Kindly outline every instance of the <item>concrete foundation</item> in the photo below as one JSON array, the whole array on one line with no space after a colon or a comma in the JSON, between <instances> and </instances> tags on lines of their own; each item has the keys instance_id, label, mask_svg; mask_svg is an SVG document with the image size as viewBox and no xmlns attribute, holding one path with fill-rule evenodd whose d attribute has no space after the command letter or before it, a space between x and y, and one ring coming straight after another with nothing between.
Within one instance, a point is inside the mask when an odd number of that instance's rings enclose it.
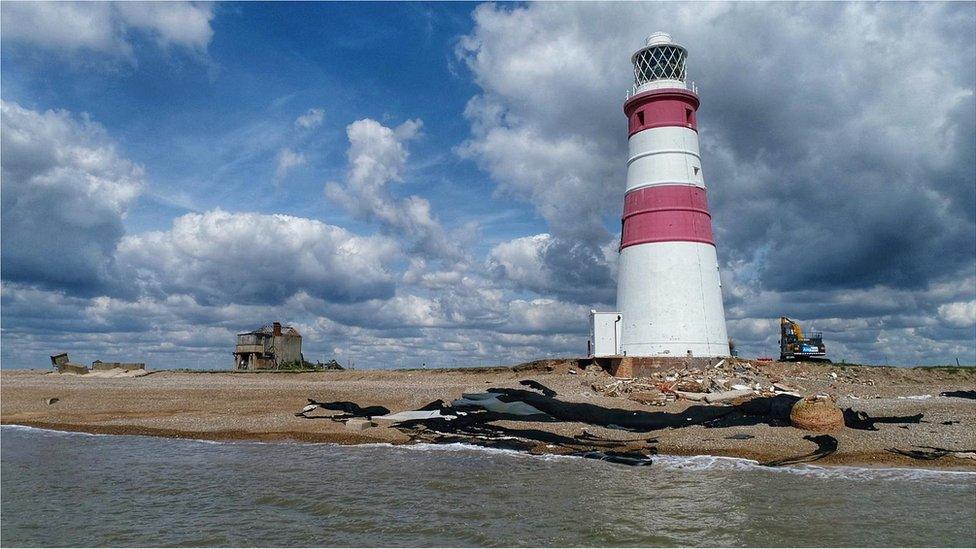
<instances>
[{"instance_id":1,"label":"concrete foundation","mask_svg":"<svg viewBox=\"0 0 976 549\"><path fill-rule=\"evenodd\" d=\"M663 372L675 369L691 369L698 368L702 369L714 366L722 358L693 357L644 357L616 356L614 357L596 357L589 359L615 377L625 378L648 377L655 373Z\"/></svg>"}]
</instances>

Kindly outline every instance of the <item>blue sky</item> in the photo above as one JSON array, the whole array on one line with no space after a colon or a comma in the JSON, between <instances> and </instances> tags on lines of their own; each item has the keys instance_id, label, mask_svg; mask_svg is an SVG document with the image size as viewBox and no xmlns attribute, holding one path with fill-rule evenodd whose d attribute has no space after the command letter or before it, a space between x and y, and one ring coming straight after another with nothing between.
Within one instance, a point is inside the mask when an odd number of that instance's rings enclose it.
<instances>
[{"instance_id":1,"label":"blue sky","mask_svg":"<svg viewBox=\"0 0 976 549\"><path fill-rule=\"evenodd\" d=\"M905 364L976 362L976 195L974 83L976 8L973 4L728 4L222 3L104 4L3 3L0 93L3 103L2 367L44 367L47 355L64 349L80 360L144 360L156 367L226 367L234 333L280 318L303 331L308 358L355 360L360 367L491 364L584 352L588 309L613 307L616 253L626 154L626 122L620 109L629 81L629 55L651 31L666 30L690 50L689 72L703 98L699 124L731 334L746 355L773 354L781 313L823 331L834 359ZM909 29L941 53L906 71L904 60L917 53L904 38Z\"/></svg>"},{"instance_id":2,"label":"blue sky","mask_svg":"<svg viewBox=\"0 0 976 549\"><path fill-rule=\"evenodd\" d=\"M425 137L410 148L416 174L401 187L404 193L422 192L434 203L445 222L463 223L467 217L495 215L515 219L531 217L532 207L491 200L492 184L469 162L460 161L450 152L469 131L462 114L467 100L478 91L453 55L454 45L470 24L471 4L220 4L213 6L213 36L205 57L175 48L161 49L137 31L131 38L138 60L104 67L103 62L29 53L17 44L5 52L3 96L35 110L58 109L88 113L125 147L126 157L146 167L152 183L151 194L143 195L124 223L130 232L166 228L174 216L218 207L308 216L353 227L355 222L321 200L308 200L321 192L322 179L340 178L345 169L345 125L366 116L391 125L413 118L423 119ZM267 183L275 183L275 157L281 148L302 149L308 162L269 189ZM321 126L307 132L291 124L298 116L313 108L328 109ZM528 231L545 228L537 222L521 226ZM506 233L507 222L497 228Z\"/></svg>"}]
</instances>

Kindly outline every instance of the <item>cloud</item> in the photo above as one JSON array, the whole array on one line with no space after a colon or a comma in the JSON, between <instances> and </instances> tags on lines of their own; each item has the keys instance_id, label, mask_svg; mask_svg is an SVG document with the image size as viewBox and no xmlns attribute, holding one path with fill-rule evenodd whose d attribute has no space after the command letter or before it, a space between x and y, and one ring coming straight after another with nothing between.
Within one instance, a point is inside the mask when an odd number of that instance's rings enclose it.
<instances>
[{"instance_id":1,"label":"cloud","mask_svg":"<svg viewBox=\"0 0 976 549\"><path fill-rule=\"evenodd\" d=\"M428 233L448 238L422 198L394 199L387 185L402 180L407 168L405 143L418 136L419 121L388 129L374 122L351 129L348 184L366 204L377 204L377 210L363 213L384 229L379 236L359 236L320 221L293 216L213 211L181 215L166 230L124 235L119 221L142 184L142 170L119 156L104 129L82 116L80 121L66 112L36 113L5 104L3 135L3 200L20 196L10 189L43 180L43 173L71 174L102 192L85 191L84 202L97 198L117 206L110 238L96 239L100 246L94 265L104 267L81 293L59 280L43 281L36 272L63 273L64 252L34 254L25 249L22 257L34 261L53 258L52 263L20 277L6 276L24 267L10 236L4 242L4 279L2 285L4 364L41 367L52 349L69 349L76 361L141 358L156 367L219 366L235 333L277 318L297 325L306 335L306 356L324 358L353 356L369 365L461 365L484 361L518 360L579 345L558 331L565 328L578 334L586 325L580 307L549 299L515 300L502 287L512 280L485 278L482 263L469 259L445 261L436 247L427 255ZM20 233L7 225L21 219L4 211L4 236ZM43 233L32 248L58 242L58 237ZM54 200L46 208L67 216L65 202ZM401 252L404 242L414 250L405 263ZM139 176L131 190L122 175ZM69 189L88 189L73 182ZM50 202L46 193L35 195Z\"/></svg>"},{"instance_id":2,"label":"cloud","mask_svg":"<svg viewBox=\"0 0 976 549\"><path fill-rule=\"evenodd\" d=\"M562 296L569 287L613 288L613 256L601 252L609 237L603 224L620 216L626 166L626 124L621 111L624 90L631 85L630 55L651 31L665 30L690 49L689 72L702 96L700 123L705 179L709 187L731 325L768 319L800 309L824 319L838 310L846 316L834 325L841 332L860 318L874 318L875 331L860 332L853 357L879 357L882 341L898 340L908 356L923 360L924 352L909 342L957 337L947 332L937 336L918 318L938 316L939 301L913 300L947 284L964 290L956 299L972 299L964 284L976 271L976 140L974 99L976 50L972 7L945 4L845 5L627 4L536 4L522 6L483 4L474 9L475 28L459 41L456 53L482 90L466 106L472 136L457 150L462 157L472 159L498 183L498 190L529 202L549 225L548 236L514 240L491 251L490 264L519 287L547 296ZM871 302L847 304L844 296L861 291L900 300L878 317ZM917 63L919 40L940 53ZM886 333L881 324L898 321L916 326ZM948 347L932 344L931 357ZM793 301L801 292L812 301ZM971 337L965 355L974 354Z\"/></svg>"},{"instance_id":3,"label":"cloud","mask_svg":"<svg viewBox=\"0 0 976 549\"><path fill-rule=\"evenodd\" d=\"M406 143L419 137L422 124L421 120L409 120L394 128L387 127L372 119L361 119L349 125L346 130L350 145L347 154L349 168L344 186L334 182L327 183L325 189L326 197L361 219L378 223L384 232L402 237L410 243L411 251L435 258L457 260L463 257L463 253L432 214L429 200L414 195L396 199L390 189L391 184L402 182L408 154Z\"/></svg>"},{"instance_id":4,"label":"cloud","mask_svg":"<svg viewBox=\"0 0 976 549\"><path fill-rule=\"evenodd\" d=\"M307 160L304 154L295 152L288 148L283 148L278 153L276 162L275 181L281 181L292 168L306 164Z\"/></svg>"},{"instance_id":5,"label":"cloud","mask_svg":"<svg viewBox=\"0 0 976 549\"><path fill-rule=\"evenodd\" d=\"M609 240L598 247L566 239L558 239L547 233L523 237L500 243L490 250L486 262L487 271L497 280L510 282L516 289L529 291L542 295L554 295L592 306L610 306L615 300L615 286L612 282L616 277L617 239Z\"/></svg>"},{"instance_id":6,"label":"cloud","mask_svg":"<svg viewBox=\"0 0 976 549\"><path fill-rule=\"evenodd\" d=\"M478 6L471 32L459 40L456 54L479 89L463 112L471 133L454 151L478 165L496 184L496 195L530 203L548 227L505 241L486 234L493 246L482 258L465 249L464 230L445 228L427 197L398 192L397 186L426 187L409 151L422 134L419 119L396 126L365 118L348 125L347 174L324 188L327 200L378 229L371 237L306 217L214 210L177 217L165 230L125 235L121 223L147 183L141 167L127 159L105 130L84 116L60 111L36 112L4 103L2 134L2 363L9 366L44 366L52 349L70 350L74 360L145 359L154 367L225 366L234 333L277 319L296 325L305 336L306 357L352 359L358 367L494 364L585 352L587 310L614 306L617 237L628 148L621 105L630 77L629 55L650 31L668 30L691 51L690 72L702 95L700 118L704 167L716 226L729 331L745 355L776 354L779 314L798 319L807 330L824 330L831 358L907 364L976 360L976 185L974 181L974 54L972 6L944 4L693 4L544 4ZM171 3L145 7L142 20L127 11L143 5L90 4L13 5L2 3L4 47L21 43L67 52L104 52L127 56L148 38L163 48L205 49L210 39L190 24L185 37L154 27L161 20L148 10L171 10ZM325 120L312 108L288 125L248 127L225 152L229 162L267 162L267 151L278 152L282 178L307 159L281 132L312 130ZM33 26L10 30L16 18L47 9L58 12ZM84 28L43 38L48 19L64 30L85 17L93 22ZM939 53L907 68L921 42ZM200 9L209 30L212 8L182 3L181 9Z\"/></svg>"},{"instance_id":7,"label":"cloud","mask_svg":"<svg viewBox=\"0 0 976 549\"><path fill-rule=\"evenodd\" d=\"M955 302L943 304L938 307L939 316L950 326L964 328L976 326L976 301L969 301L967 302Z\"/></svg>"},{"instance_id":8,"label":"cloud","mask_svg":"<svg viewBox=\"0 0 976 549\"><path fill-rule=\"evenodd\" d=\"M328 302L352 302L393 297L394 285L389 263L396 258L396 246L390 239L381 236L365 237L353 235L344 229L307 218L214 210L201 214L188 214L175 219L171 229L126 236L119 242L117 259L121 267L152 297L186 293L199 302L212 305L230 303L276 305L301 292Z\"/></svg>"},{"instance_id":9,"label":"cloud","mask_svg":"<svg viewBox=\"0 0 976 549\"><path fill-rule=\"evenodd\" d=\"M163 48L180 47L199 52L205 51L213 35L211 23L214 16L213 5L208 3L172 2L6 2L0 8L2 15L2 33L4 42L21 43L46 49L73 53L88 51L131 57L133 50L133 34L137 32L145 34Z\"/></svg>"},{"instance_id":10,"label":"cloud","mask_svg":"<svg viewBox=\"0 0 976 549\"><path fill-rule=\"evenodd\" d=\"M314 129L321 125L324 119L324 110L320 108L311 108L305 113L299 116L295 121L295 126L305 129Z\"/></svg>"},{"instance_id":11,"label":"cloud","mask_svg":"<svg viewBox=\"0 0 976 549\"><path fill-rule=\"evenodd\" d=\"M520 334L575 334L581 336L587 332L589 308L582 305L563 302L551 299L534 299L532 300L514 300L509 303L509 317L507 325L501 328L501 332ZM579 343L584 344L584 337L579 337Z\"/></svg>"},{"instance_id":12,"label":"cloud","mask_svg":"<svg viewBox=\"0 0 976 549\"><path fill-rule=\"evenodd\" d=\"M64 110L40 112L26 109L15 103L1 102L0 135L2 187L2 252L2 279L9 281L19 281L81 294L113 291L112 285L117 277L114 262L114 250L123 235L123 218L145 184L143 168L123 157L102 127L84 115L77 117Z\"/></svg>"}]
</instances>

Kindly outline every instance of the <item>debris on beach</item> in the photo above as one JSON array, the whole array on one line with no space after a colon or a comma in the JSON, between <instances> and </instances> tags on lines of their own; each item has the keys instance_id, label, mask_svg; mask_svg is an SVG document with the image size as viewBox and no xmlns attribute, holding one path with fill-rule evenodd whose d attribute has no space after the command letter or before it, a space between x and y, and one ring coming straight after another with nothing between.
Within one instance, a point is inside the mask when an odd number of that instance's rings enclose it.
<instances>
[{"instance_id":1,"label":"debris on beach","mask_svg":"<svg viewBox=\"0 0 976 549\"><path fill-rule=\"evenodd\" d=\"M531 389L491 388L482 393L466 393L448 405L438 400L416 410L391 413L383 407L363 407L348 401L324 402L308 399L308 405L295 415L306 419L323 418L346 422L358 417L373 423L383 422L411 437L411 441L442 444L460 442L530 452L544 451L632 465L647 465L656 451L655 438L635 438L625 439L599 437L583 429L579 435L567 436L532 428L520 429L498 424L499 421L575 423L618 431L643 433L657 430L683 428L695 425L710 427L743 426L756 424L789 425L788 414L797 397L782 395L755 398L739 404L718 406L698 405L676 413L633 410L560 400L555 391L533 380L522 380L520 384ZM320 408L345 413L331 416L312 416L308 414Z\"/></svg>"},{"instance_id":2,"label":"debris on beach","mask_svg":"<svg viewBox=\"0 0 976 549\"><path fill-rule=\"evenodd\" d=\"M957 390L953 391L940 392L940 396L976 400L976 390Z\"/></svg>"},{"instance_id":3,"label":"debris on beach","mask_svg":"<svg viewBox=\"0 0 976 549\"><path fill-rule=\"evenodd\" d=\"M377 426L376 423L364 418L351 418L346 421L344 425L347 430L362 431Z\"/></svg>"},{"instance_id":4,"label":"debris on beach","mask_svg":"<svg viewBox=\"0 0 976 549\"><path fill-rule=\"evenodd\" d=\"M843 409L843 414L845 426L853 429L873 431L878 431L876 424L880 423L901 424L916 424L921 422L924 415L921 413L909 416L886 416L873 417L862 411L856 411L851 408Z\"/></svg>"},{"instance_id":5,"label":"debris on beach","mask_svg":"<svg viewBox=\"0 0 976 549\"><path fill-rule=\"evenodd\" d=\"M68 373L80 375L88 374L89 370L86 366L70 363L69 358L67 353L60 353L55 355L51 355L50 358L52 365L58 373Z\"/></svg>"},{"instance_id":6,"label":"debris on beach","mask_svg":"<svg viewBox=\"0 0 976 549\"><path fill-rule=\"evenodd\" d=\"M373 416L380 416L389 414L390 410L382 406L374 406L362 407L355 403L347 401L325 402L318 402L312 399L307 399L308 403L301 411L295 414L295 416L313 420L316 416L311 417L306 414L320 408L326 410L345 412L341 415L325 416L317 416L318 417L325 417L337 421L355 418L364 418L369 419Z\"/></svg>"},{"instance_id":7,"label":"debris on beach","mask_svg":"<svg viewBox=\"0 0 976 549\"><path fill-rule=\"evenodd\" d=\"M792 465L817 461L837 451L838 447L838 443L837 439L829 435L817 435L819 436L806 435L802 439L814 442L818 447L812 452L798 456L760 463L761 465L773 467L777 466Z\"/></svg>"},{"instance_id":8,"label":"debris on beach","mask_svg":"<svg viewBox=\"0 0 976 549\"><path fill-rule=\"evenodd\" d=\"M917 450L906 450L895 448L888 448L886 451L919 460L934 460L949 456L967 459L976 459L976 450L953 450L929 446L916 446Z\"/></svg>"},{"instance_id":9,"label":"debris on beach","mask_svg":"<svg viewBox=\"0 0 976 549\"><path fill-rule=\"evenodd\" d=\"M922 414L907 416L873 416L850 408L840 409L834 396L820 394L803 400L794 384L784 384L782 379L764 375L754 367L731 360L708 368L715 371L662 372L655 378L614 379L603 382L593 382L594 372L580 372L580 384L605 396L613 395L646 405L665 405L679 398L696 401L680 410L655 411L623 405L619 407L591 401L575 401L562 398L555 390L533 379L521 379L516 387L489 387L480 392L466 392L448 403L438 399L417 409L392 412L383 406L362 406L349 401L320 402L310 398L304 409L294 415L308 419L325 419L345 423L356 420L345 428L359 431L378 424L402 432L413 443L451 444L462 443L526 452L570 455L631 465L647 465L657 450L657 438L624 438L617 433L643 433L691 427L716 428L739 428L765 424L771 427L796 427L823 433L846 427L861 430L878 430L878 423L905 425L921 422ZM837 450L837 439L823 434L803 438L818 445L811 453L768 462L771 466L820 460ZM579 434L566 433L566 428L546 429L544 423L578 425ZM724 437L729 440L749 440L756 435L741 432ZM599 436L585 430L591 427L609 430ZM318 409L339 412L332 415L312 414ZM530 423L525 428L513 426L513 422ZM578 394L587 399L588 390Z\"/></svg>"},{"instance_id":10,"label":"debris on beach","mask_svg":"<svg viewBox=\"0 0 976 549\"><path fill-rule=\"evenodd\" d=\"M148 374L145 363L105 362L96 359L90 368L86 366L70 363L67 352L50 356L51 363L57 374L76 375L90 377L138 377Z\"/></svg>"},{"instance_id":11,"label":"debris on beach","mask_svg":"<svg viewBox=\"0 0 976 549\"><path fill-rule=\"evenodd\" d=\"M844 418L843 413L836 403L834 399L826 395L817 395L801 399L794 405L790 413L790 422L794 427L808 431L827 432L836 430L844 426Z\"/></svg>"},{"instance_id":12,"label":"debris on beach","mask_svg":"<svg viewBox=\"0 0 976 549\"><path fill-rule=\"evenodd\" d=\"M755 365L748 361L732 359L724 359L711 366L701 365L688 366L683 364L639 378L614 378L604 382L594 382L589 386L598 394L610 397L624 397L651 405L664 405L677 399L713 403L722 403L757 396L773 396L779 394L802 396L803 389L784 384L780 379L772 378Z\"/></svg>"}]
</instances>

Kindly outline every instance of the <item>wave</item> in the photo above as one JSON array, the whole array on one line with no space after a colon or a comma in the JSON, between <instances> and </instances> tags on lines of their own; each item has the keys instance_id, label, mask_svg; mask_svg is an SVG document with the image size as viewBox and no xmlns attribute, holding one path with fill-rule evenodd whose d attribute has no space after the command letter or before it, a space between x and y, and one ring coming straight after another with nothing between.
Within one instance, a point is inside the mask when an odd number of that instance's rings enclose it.
<instances>
[{"instance_id":1,"label":"wave","mask_svg":"<svg viewBox=\"0 0 976 549\"><path fill-rule=\"evenodd\" d=\"M870 467L846 466L819 466L811 464L803 464L772 467L763 465L752 459L708 455L688 456L657 455L654 464L674 469L701 471L707 470L744 471L759 471L773 473L785 473L827 479L868 480L930 480L950 478L976 478L976 472L914 468Z\"/></svg>"},{"instance_id":2,"label":"wave","mask_svg":"<svg viewBox=\"0 0 976 549\"><path fill-rule=\"evenodd\" d=\"M43 434L59 436L72 435L95 437L109 437L118 435L93 433L78 431L72 431L51 429L15 424L4 424L0 426L0 431L5 430L27 432L33 432L39 434Z\"/></svg>"},{"instance_id":3,"label":"wave","mask_svg":"<svg viewBox=\"0 0 976 549\"><path fill-rule=\"evenodd\" d=\"M789 474L826 479L859 480L925 481L955 479L976 479L976 472L914 468L893 468L846 466L819 466L811 464L803 464L773 467L765 466L754 460L743 458L705 455L683 456L660 454L652 457L653 467L673 470L696 471L745 471L778 474ZM370 443L355 445L292 441L218 441L203 439L157 437L144 435L101 434L43 428L12 424L0 425L0 431L11 431L54 436L109 437L135 437L174 441L180 443L219 445L324 446L352 451L373 448L382 448L397 451L422 452L471 452L510 458L522 458L547 461L574 460L584 460L582 456L548 454L532 454L509 449L493 448L467 443L453 443L445 444L419 443L407 445L397 445L389 443Z\"/></svg>"}]
</instances>

